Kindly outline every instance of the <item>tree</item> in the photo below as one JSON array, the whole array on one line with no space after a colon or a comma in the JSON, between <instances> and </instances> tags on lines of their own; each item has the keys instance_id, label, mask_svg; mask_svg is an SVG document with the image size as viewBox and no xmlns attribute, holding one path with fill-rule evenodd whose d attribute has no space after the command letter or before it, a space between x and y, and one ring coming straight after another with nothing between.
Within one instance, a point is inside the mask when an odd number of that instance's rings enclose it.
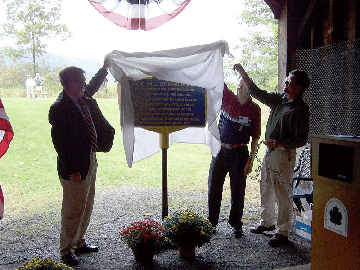
<instances>
[{"instance_id":1,"label":"tree","mask_svg":"<svg viewBox=\"0 0 360 270\"><path fill-rule=\"evenodd\" d=\"M269 90L275 90L277 86L278 50L278 25L277 20L273 18L273 14L270 9L263 0L247 0L244 7L246 7L239 18L239 24L246 24L248 31L248 36L240 39L239 45L234 48L240 50L240 61L257 84L261 88Z\"/></svg>"},{"instance_id":2,"label":"tree","mask_svg":"<svg viewBox=\"0 0 360 270\"><path fill-rule=\"evenodd\" d=\"M21 88L23 89L25 84L26 76L28 74L30 69L31 71L31 67L30 63L22 63L22 64L7 66L5 63L4 65L0 65L0 88L10 89Z\"/></svg>"},{"instance_id":3,"label":"tree","mask_svg":"<svg viewBox=\"0 0 360 270\"><path fill-rule=\"evenodd\" d=\"M49 38L58 37L62 38L64 40L70 36L69 32L66 25L58 23L60 19L61 4L61 0L54 0L50 1L44 0L5 0L6 12L6 17L7 21L2 25L2 31L5 36L15 41L16 47L7 47L3 49L3 53L15 60L26 57L31 57L32 59L33 70L34 74L38 71L38 60L46 51L46 43Z\"/></svg>"}]
</instances>

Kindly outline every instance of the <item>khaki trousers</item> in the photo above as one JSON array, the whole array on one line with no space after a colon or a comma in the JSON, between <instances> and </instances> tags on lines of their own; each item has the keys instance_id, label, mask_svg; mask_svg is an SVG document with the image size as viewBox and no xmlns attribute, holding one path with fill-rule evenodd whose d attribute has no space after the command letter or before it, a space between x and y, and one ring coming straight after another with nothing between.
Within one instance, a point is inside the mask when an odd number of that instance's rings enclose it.
<instances>
[{"instance_id":1,"label":"khaki trousers","mask_svg":"<svg viewBox=\"0 0 360 270\"><path fill-rule=\"evenodd\" d=\"M60 255L64 255L73 251L74 248L80 247L85 243L84 239L84 235L88 227L93 207L95 192L95 186L97 166L96 153L92 152L90 155L90 164L88 173L85 180L78 182L74 182L69 180L59 179L63 188L63 198L61 215L62 215L61 223L60 244Z\"/></svg>"},{"instance_id":2,"label":"khaki trousers","mask_svg":"<svg viewBox=\"0 0 360 270\"><path fill-rule=\"evenodd\" d=\"M271 226L275 224L275 204L278 203L278 210L277 223L280 234L287 236L289 230L293 204L291 199L292 193L292 188L291 184L296 157L296 149L292 149L276 148L276 149L267 151L264 157L261 173L260 191L261 195L261 219L262 217L261 225L266 226Z\"/></svg>"}]
</instances>

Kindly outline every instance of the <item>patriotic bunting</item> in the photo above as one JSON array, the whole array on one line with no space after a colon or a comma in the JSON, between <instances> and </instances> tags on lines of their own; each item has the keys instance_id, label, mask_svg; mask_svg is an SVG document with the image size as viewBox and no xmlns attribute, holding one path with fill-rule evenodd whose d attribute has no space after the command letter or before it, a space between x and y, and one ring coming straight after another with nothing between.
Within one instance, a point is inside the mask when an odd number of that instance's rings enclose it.
<instances>
[{"instance_id":1,"label":"patriotic bunting","mask_svg":"<svg viewBox=\"0 0 360 270\"><path fill-rule=\"evenodd\" d=\"M5 154L13 137L13 132L9 119L6 114L1 100L0 98L0 158ZM2 190L0 184L0 221L3 217L4 211L4 198Z\"/></svg>"},{"instance_id":2,"label":"patriotic bunting","mask_svg":"<svg viewBox=\"0 0 360 270\"><path fill-rule=\"evenodd\" d=\"M3 217L4 209L4 197L2 192L1 185L0 186L0 221Z\"/></svg>"},{"instance_id":3,"label":"patriotic bunting","mask_svg":"<svg viewBox=\"0 0 360 270\"><path fill-rule=\"evenodd\" d=\"M88 0L102 15L117 25L125 28L129 30L136 30L140 29L145 31L154 29L177 16L190 2L192 0Z\"/></svg>"},{"instance_id":4,"label":"patriotic bunting","mask_svg":"<svg viewBox=\"0 0 360 270\"><path fill-rule=\"evenodd\" d=\"M2 103L0 98L0 158L5 154L13 137L13 132L9 119L6 114Z\"/></svg>"}]
</instances>

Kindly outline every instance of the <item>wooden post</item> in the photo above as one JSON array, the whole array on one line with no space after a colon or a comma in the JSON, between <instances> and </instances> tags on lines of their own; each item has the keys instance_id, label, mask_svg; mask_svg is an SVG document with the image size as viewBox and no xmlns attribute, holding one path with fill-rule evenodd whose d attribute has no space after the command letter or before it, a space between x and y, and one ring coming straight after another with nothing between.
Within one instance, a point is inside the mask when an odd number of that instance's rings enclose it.
<instances>
[{"instance_id":1,"label":"wooden post","mask_svg":"<svg viewBox=\"0 0 360 270\"><path fill-rule=\"evenodd\" d=\"M359 20L360 18L356 18L356 10L358 3L357 5L356 1L348 0L347 3L347 9L349 13L347 19L347 23L344 30L347 35L346 37L347 39L352 41L356 39L356 20Z\"/></svg>"}]
</instances>

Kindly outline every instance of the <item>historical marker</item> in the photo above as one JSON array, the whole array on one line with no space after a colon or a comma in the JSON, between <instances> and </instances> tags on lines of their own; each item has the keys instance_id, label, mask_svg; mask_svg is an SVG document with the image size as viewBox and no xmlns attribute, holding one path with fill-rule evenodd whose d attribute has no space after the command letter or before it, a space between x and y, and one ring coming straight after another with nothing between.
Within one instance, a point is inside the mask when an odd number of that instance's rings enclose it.
<instances>
[{"instance_id":1,"label":"historical marker","mask_svg":"<svg viewBox=\"0 0 360 270\"><path fill-rule=\"evenodd\" d=\"M206 123L206 93L204 88L169 81L161 80L154 78L150 78L136 81L129 80L131 95L135 112L135 126L141 127L145 128L151 126L163 127L167 126L180 127L204 127Z\"/></svg>"},{"instance_id":2,"label":"historical marker","mask_svg":"<svg viewBox=\"0 0 360 270\"><path fill-rule=\"evenodd\" d=\"M169 134L176 131L189 127L204 127L206 124L206 92L204 88L180 83L155 79L157 78L150 78L135 81L129 79L130 91L134 109L134 126L157 132L160 134L160 146L162 149L162 217L168 216L167 179L167 149L169 146Z\"/></svg>"}]
</instances>

